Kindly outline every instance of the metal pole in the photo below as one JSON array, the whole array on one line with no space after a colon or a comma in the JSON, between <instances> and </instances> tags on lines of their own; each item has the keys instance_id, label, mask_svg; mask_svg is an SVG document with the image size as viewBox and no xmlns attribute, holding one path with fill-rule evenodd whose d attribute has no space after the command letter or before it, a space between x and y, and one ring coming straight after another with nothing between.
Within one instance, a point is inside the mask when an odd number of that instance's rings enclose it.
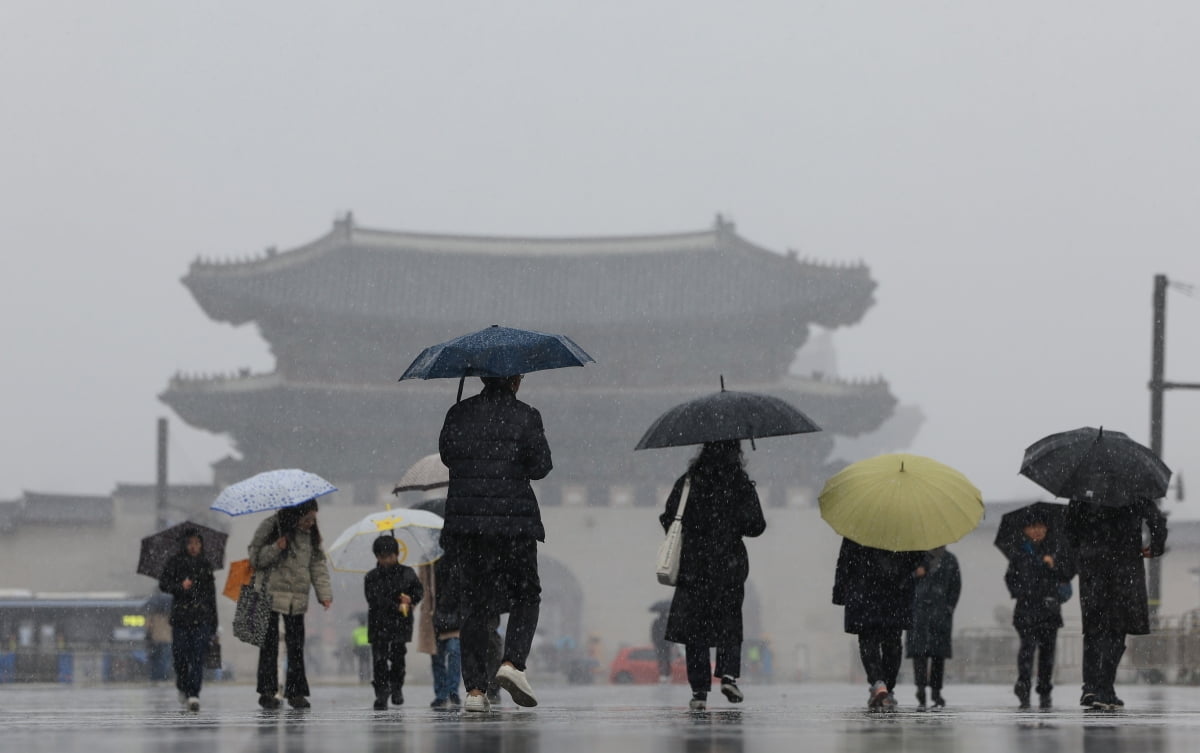
<instances>
[{"instance_id":1,"label":"metal pole","mask_svg":"<svg viewBox=\"0 0 1200 753\"><path fill-rule=\"evenodd\" d=\"M157 423L157 443L156 506L157 530L161 530L166 527L167 521L167 437L168 427L166 418L158 418Z\"/></svg>"},{"instance_id":2,"label":"metal pole","mask_svg":"<svg viewBox=\"0 0 1200 753\"><path fill-rule=\"evenodd\" d=\"M1165 275L1159 274L1154 277L1153 308L1152 369L1150 384L1151 397L1150 418L1150 449L1161 458L1163 453L1163 410L1165 354L1166 296L1168 281ZM1161 563L1159 558L1151 558L1148 563L1148 578L1147 583L1149 612L1151 624L1156 626L1161 602Z\"/></svg>"}]
</instances>

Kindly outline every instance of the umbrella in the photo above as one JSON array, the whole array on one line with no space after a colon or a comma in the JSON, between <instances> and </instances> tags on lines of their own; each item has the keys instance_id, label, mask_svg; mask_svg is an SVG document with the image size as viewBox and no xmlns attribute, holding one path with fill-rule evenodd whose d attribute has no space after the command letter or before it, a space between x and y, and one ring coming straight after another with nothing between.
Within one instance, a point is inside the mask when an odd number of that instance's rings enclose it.
<instances>
[{"instance_id":1,"label":"umbrella","mask_svg":"<svg viewBox=\"0 0 1200 753\"><path fill-rule=\"evenodd\" d=\"M335 491L336 487L318 475L298 469L281 469L261 473L227 487L222 491L210 508L234 516L294 506Z\"/></svg>"},{"instance_id":2,"label":"umbrella","mask_svg":"<svg viewBox=\"0 0 1200 753\"><path fill-rule=\"evenodd\" d=\"M1023 528L1039 521L1047 526L1047 539L1052 542L1056 542L1062 529L1067 509L1065 505L1041 501L1008 512L1001 517L994 543L997 548L1007 556L1020 548L1024 536Z\"/></svg>"},{"instance_id":3,"label":"umbrella","mask_svg":"<svg viewBox=\"0 0 1200 753\"><path fill-rule=\"evenodd\" d=\"M983 516L984 508L980 491L961 473L935 460L911 454L887 454L853 463L828 479L819 497L821 516L838 533L863 546L895 551L925 551L957 541L976 527Z\"/></svg>"},{"instance_id":4,"label":"umbrella","mask_svg":"<svg viewBox=\"0 0 1200 753\"><path fill-rule=\"evenodd\" d=\"M536 371L583 365L594 360L567 336L491 325L492 326L425 349L412 363L399 380L463 377L469 376L496 377L512 376Z\"/></svg>"},{"instance_id":5,"label":"umbrella","mask_svg":"<svg viewBox=\"0 0 1200 753\"><path fill-rule=\"evenodd\" d=\"M443 555L439 540L443 522L441 517L428 511L405 509L376 512L367 516L343 531L329 548L328 553L333 569L346 572L366 572L376 567L376 559L372 549L373 542L382 535L392 535L399 545L399 563L414 567L433 562Z\"/></svg>"},{"instance_id":6,"label":"umbrella","mask_svg":"<svg viewBox=\"0 0 1200 753\"><path fill-rule=\"evenodd\" d=\"M410 509L417 510L422 510L431 512L445 519L446 503L446 498L435 498L421 501L415 504L411 505Z\"/></svg>"},{"instance_id":7,"label":"umbrella","mask_svg":"<svg viewBox=\"0 0 1200 753\"><path fill-rule=\"evenodd\" d=\"M203 554L214 570L223 568L225 546L228 537L227 533L187 521L142 538L138 563L136 572L156 579L160 577L168 558L184 550L184 532L193 531L199 533L204 541Z\"/></svg>"},{"instance_id":8,"label":"umbrella","mask_svg":"<svg viewBox=\"0 0 1200 753\"><path fill-rule=\"evenodd\" d=\"M403 475L393 490L392 494L398 494L405 491L423 491L448 486L449 482L449 470L441 460L440 454L434 453L422 458L412 465Z\"/></svg>"},{"instance_id":9,"label":"umbrella","mask_svg":"<svg viewBox=\"0 0 1200 753\"><path fill-rule=\"evenodd\" d=\"M674 407L655 420L638 443L634 450L701 444L714 441L750 439L806 433L820 431L820 427L803 413L783 400L767 395L746 392L726 391L722 377L721 391L694 399Z\"/></svg>"},{"instance_id":10,"label":"umbrella","mask_svg":"<svg viewBox=\"0 0 1200 753\"><path fill-rule=\"evenodd\" d=\"M1038 440L1026 449L1019 473L1027 477L1057 497L1082 500L1105 506L1123 506L1141 499L1155 500L1166 496L1171 471L1153 451L1135 441L1122 432L1084 427L1075 430L1053 434Z\"/></svg>"}]
</instances>

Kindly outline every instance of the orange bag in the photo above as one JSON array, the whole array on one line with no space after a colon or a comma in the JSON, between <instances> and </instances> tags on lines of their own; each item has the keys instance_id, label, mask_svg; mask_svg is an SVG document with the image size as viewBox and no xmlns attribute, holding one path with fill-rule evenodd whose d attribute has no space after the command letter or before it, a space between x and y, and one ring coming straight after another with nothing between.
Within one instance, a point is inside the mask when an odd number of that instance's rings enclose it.
<instances>
[{"instance_id":1,"label":"orange bag","mask_svg":"<svg viewBox=\"0 0 1200 753\"><path fill-rule=\"evenodd\" d=\"M222 594L236 602L239 598L241 587L251 583L254 571L247 558L230 563L227 579Z\"/></svg>"}]
</instances>

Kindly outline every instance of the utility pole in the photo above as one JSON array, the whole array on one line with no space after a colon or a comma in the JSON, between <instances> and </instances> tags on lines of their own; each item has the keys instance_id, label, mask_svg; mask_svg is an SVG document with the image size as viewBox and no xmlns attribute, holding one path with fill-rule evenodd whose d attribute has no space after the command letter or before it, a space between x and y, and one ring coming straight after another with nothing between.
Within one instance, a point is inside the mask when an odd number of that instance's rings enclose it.
<instances>
[{"instance_id":1,"label":"utility pole","mask_svg":"<svg viewBox=\"0 0 1200 753\"><path fill-rule=\"evenodd\" d=\"M168 427L166 418L158 418L157 423L157 448L156 459L157 463L156 484L156 530L161 530L166 527L167 521L167 435Z\"/></svg>"},{"instance_id":2,"label":"utility pole","mask_svg":"<svg viewBox=\"0 0 1200 753\"><path fill-rule=\"evenodd\" d=\"M1150 425L1150 449L1161 458L1163 454L1163 400L1165 391L1172 389L1200 389L1200 383L1189 383L1169 382L1165 380L1165 352L1166 294L1170 283L1165 275L1159 274L1154 277L1153 308L1152 369L1149 387L1151 394ZM1161 563L1159 558L1150 558L1148 565L1148 596L1151 624L1156 626L1161 600Z\"/></svg>"}]
</instances>

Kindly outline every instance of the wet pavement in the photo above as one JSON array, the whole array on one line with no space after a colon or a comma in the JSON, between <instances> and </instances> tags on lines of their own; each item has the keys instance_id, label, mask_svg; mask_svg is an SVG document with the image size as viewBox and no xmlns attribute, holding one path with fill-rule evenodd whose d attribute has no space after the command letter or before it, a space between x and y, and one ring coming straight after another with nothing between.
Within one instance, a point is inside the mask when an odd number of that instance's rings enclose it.
<instances>
[{"instance_id":1,"label":"wet pavement","mask_svg":"<svg viewBox=\"0 0 1200 753\"><path fill-rule=\"evenodd\" d=\"M251 686L214 685L205 689L200 713L181 712L171 687L0 685L0 751L39 751L247 753L278 752L392 753L396 751L494 753L572 753L656 751L747 753L762 751L868 751L884 753L949 751L1047 753L1062 751L1163 753L1196 750L1200 736L1200 688L1131 686L1119 689L1128 709L1113 713L1085 711L1074 706L1078 691L1064 687L1055 695L1061 706L1052 711L1017 712L1011 690L998 686L957 686L946 689L949 708L920 713L911 704L894 713L867 712L865 686L805 684L745 687L747 702L733 707L715 692L707 712L688 712L686 687L540 686L541 707L520 710L507 700L498 710L482 716L429 710L430 688L406 687L409 705L379 713L371 710L371 692L364 686L315 687L310 711L261 711L256 705ZM911 702L911 688L902 687L897 695L904 704Z\"/></svg>"}]
</instances>

